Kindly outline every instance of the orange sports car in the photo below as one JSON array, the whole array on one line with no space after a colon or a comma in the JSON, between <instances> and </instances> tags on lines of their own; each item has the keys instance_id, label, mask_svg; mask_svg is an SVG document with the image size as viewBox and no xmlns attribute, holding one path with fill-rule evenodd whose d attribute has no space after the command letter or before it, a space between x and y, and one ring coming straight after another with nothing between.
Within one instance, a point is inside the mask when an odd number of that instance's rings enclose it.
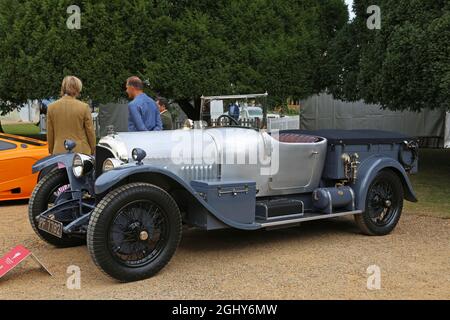
<instances>
[{"instance_id":1,"label":"orange sports car","mask_svg":"<svg viewBox=\"0 0 450 320\"><path fill-rule=\"evenodd\" d=\"M28 199L30 196L38 180L38 173L32 175L32 165L37 161L49 155L46 142L34 139L2 133L0 133L0 201L9 200Z\"/></svg>"}]
</instances>

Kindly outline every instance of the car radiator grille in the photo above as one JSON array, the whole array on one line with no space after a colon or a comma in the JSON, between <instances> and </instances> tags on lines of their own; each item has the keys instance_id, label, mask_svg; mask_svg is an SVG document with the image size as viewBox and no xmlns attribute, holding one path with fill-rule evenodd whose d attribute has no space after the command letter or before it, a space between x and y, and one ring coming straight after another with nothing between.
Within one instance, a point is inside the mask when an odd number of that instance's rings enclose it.
<instances>
[{"instance_id":1,"label":"car radiator grille","mask_svg":"<svg viewBox=\"0 0 450 320\"><path fill-rule=\"evenodd\" d=\"M185 166L181 167L181 169L180 174L187 180L204 180L217 178L217 166L213 165L199 165L195 166Z\"/></svg>"}]
</instances>

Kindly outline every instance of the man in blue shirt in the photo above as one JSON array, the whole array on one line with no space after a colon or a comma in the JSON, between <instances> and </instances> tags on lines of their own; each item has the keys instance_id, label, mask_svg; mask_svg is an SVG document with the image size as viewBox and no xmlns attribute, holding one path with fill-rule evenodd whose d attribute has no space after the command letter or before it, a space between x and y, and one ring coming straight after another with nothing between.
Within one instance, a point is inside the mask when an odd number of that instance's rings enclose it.
<instances>
[{"instance_id":1,"label":"man in blue shirt","mask_svg":"<svg viewBox=\"0 0 450 320\"><path fill-rule=\"evenodd\" d=\"M154 100L143 92L143 83L141 79L135 76L134 76L127 79L126 87L126 91L130 99L133 99L128 105L129 114L128 127L129 132L146 131L158 131L162 130L162 123L160 113Z\"/></svg>"},{"instance_id":2,"label":"man in blue shirt","mask_svg":"<svg viewBox=\"0 0 450 320\"><path fill-rule=\"evenodd\" d=\"M237 100L234 104L230 104L229 107L229 115L236 120L239 120L240 114L240 108L238 103Z\"/></svg>"}]
</instances>

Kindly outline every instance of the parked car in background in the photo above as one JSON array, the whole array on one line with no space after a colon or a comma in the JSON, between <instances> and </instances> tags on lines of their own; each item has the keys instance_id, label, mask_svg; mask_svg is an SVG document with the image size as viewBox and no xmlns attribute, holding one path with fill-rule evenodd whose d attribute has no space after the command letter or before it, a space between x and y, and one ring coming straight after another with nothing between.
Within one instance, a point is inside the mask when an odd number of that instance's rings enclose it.
<instances>
[{"instance_id":1,"label":"parked car in background","mask_svg":"<svg viewBox=\"0 0 450 320\"><path fill-rule=\"evenodd\" d=\"M38 140L4 133L0 133L0 201L26 199L30 197L39 177L39 173L32 173L32 166L35 162L48 156L49 154L46 142Z\"/></svg>"},{"instance_id":2,"label":"parked car in background","mask_svg":"<svg viewBox=\"0 0 450 320\"><path fill-rule=\"evenodd\" d=\"M281 115L277 113L268 113L267 115L267 119L277 119L281 118Z\"/></svg>"},{"instance_id":3,"label":"parked car in background","mask_svg":"<svg viewBox=\"0 0 450 320\"><path fill-rule=\"evenodd\" d=\"M254 120L258 119L262 120L264 116L263 113L263 109L260 107L253 106L245 107L245 106L241 108L240 113L240 119L245 119Z\"/></svg>"},{"instance_id":4,"label":"parked car in background","mask_svg":"<svg viewBox=\"0 0 450 320\"><path fill-rule=\"evenodd\" d=\"M239 113L239 119L235 120L242 123L246 123L255 124L263 120L264 116L264 112L262 108L253 106L243 106L238 108L240 109ZM222 121L225 120L225 121L229 121L229 116L231 116L228 111L216 119L216 122L219 118L221 122ZM239 123L234 123L237 124Z\"/></svg>"}]
</instances>

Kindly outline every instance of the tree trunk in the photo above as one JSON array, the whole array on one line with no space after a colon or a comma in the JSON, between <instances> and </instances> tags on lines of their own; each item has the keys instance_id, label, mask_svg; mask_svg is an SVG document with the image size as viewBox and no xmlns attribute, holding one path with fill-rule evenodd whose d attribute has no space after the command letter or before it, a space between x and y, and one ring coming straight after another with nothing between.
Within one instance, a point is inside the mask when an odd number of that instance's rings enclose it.
<instances>
[{"instance_id":1,"label":"tree trunk","mask_svg":"<svg viewBox=\"0 0 450 320\"><path fill-rule=\"evenodd\" d=\"M180 107L190 120L196 121L200 119L200 110L201 100L199 97L194 99L194 105L187 99L183 99L175 101L179 104Z\"/></svg>"},{"instance_id":2,"label":"tree trunk","mask_svg":"<svg viewBox=\"0 0 450 320\"><path fill-rule=\"evenodd\" d=\"M0 133L4 133L4 131L1 124L1 119L0 121Z\"/></svg>"}]
</instances>

